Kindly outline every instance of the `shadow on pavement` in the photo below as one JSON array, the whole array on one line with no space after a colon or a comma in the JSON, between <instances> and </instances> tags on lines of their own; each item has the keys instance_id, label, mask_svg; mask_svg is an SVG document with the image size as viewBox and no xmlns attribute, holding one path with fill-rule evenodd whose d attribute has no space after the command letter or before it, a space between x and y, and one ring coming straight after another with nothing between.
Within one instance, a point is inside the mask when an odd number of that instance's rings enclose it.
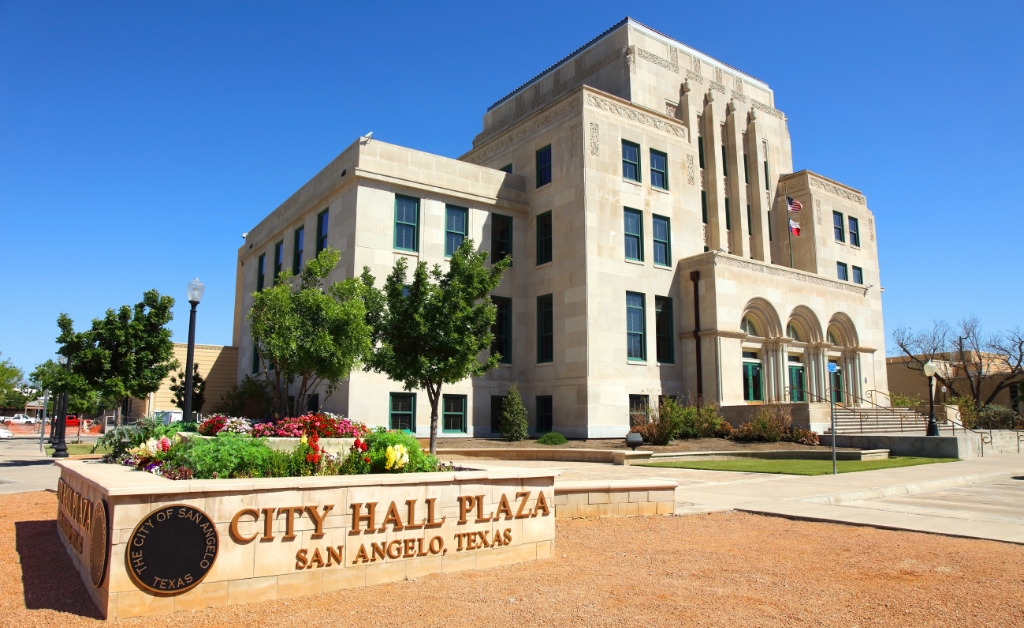
<instances>
[{"instance_id":1,"label":"shadow on pavement","mask_svg":"<svg viewBox=\"0 0 1024 628\"><path fill-rule=\"evenodd\" d=\"M15 467L53 465L53 459L44 459L42 460L36 459L30 460L9 460L0 462L0 468Z\"/></svg>"},{"instance_id":2,"label":"shadow on pavement","mask_svg":"<svg viewBox=\"0 0 1024 628\"><path fill-rule=\"evenodd\" d=\"M25 606L29 609L49 609L101 620L102 616L90 597L86 588L59 538L55 520L15 522L16 548L20 560Z\"/></svg>"}]
</instances>

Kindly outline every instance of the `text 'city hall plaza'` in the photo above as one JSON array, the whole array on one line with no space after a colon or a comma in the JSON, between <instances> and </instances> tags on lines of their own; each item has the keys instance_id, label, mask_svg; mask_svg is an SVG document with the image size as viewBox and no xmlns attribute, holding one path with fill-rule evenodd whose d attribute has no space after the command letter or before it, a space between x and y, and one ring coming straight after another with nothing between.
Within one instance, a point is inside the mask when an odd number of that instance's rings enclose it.
<instances>
[{"instance_id":1,"label":"text 'city hall plaza'","mask_svg":"<svg viewBox=\"0 0 1024 628\"><path fill-rule=\"evenodd\" d=\"M881 294L874 218L859 190L807 170L792 172L792 149L786 119L767 84L628 17L489 107L471 150L456 160L366 138L358 139L254 228L239 251L233 345L240 347L238 379L264 369L254 349L246 318L254 292L272 284L277 273L300 265L328 246L342 253L332 281L358 276L366 265L377 278L387 276L398 257L440 265L468 237L495 262L510 253L514 264L493 296L498 312L493 350L501 354L501 368L444 389L442 425L444 435L496 436L496 411L510 384L518 382L534 433L554 430L570 437L621 437L629 430L630 412L668 395L720 403L725 418L745 420L751 406L774 400L792 402L795 422L824 431L814 404L832 398L850 404L887 390ZM366 423L429 433L427 394L407 391L383 375L357 371L328 398L318 390L307 403Z\"/></svg>"}]
</instances>

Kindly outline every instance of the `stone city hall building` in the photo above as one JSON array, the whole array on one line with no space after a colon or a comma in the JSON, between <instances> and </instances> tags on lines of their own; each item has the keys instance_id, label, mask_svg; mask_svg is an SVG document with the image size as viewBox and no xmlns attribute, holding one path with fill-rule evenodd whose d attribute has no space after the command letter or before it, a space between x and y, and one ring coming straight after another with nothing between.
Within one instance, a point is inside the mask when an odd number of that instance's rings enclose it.
<instances>
[{"instance_id":1,"label":"stone city hall building","mask_svg":"<svg viewBox=\"0 0 1024 628\"><path fill-rule=\"evenodd\" d=\"M822 430L813 408L829 394L850 405L887 385L875 223L863 193L811 171L792 172L792 152L785 114L774 107L774 94L767 84L628 18L490 106L471 150L456 160L366 138L358 139L249 232L239 254L233 343L240 348L238 379L261 370L245 320L255 291L269 285L286 265L294 270L326 246L342 252L333 279L356 277L365 264L381 282L398 258L442 264L464 238L470 238L495 261L511 252L514 264L493 296L498 309L494 350L502 354L502 366L481 377L445 387L441 421L444 435L495 435L495 411L510 384L517 381L529 413L531 432L554 430L570 437L621 437L628 431L631 412L664 396L705 399L720 404L727 419L743 420L756 405L775 399L794 403L797 420ZM382 375L358 371L326 401L316 395L309 404L368 423L429 433L429 401L422 391L408 392ZM800 213L787 212L786 195L803 205ZM799 221L800 235L790 237L789 218Z\"/></svg>"}]
</instances>

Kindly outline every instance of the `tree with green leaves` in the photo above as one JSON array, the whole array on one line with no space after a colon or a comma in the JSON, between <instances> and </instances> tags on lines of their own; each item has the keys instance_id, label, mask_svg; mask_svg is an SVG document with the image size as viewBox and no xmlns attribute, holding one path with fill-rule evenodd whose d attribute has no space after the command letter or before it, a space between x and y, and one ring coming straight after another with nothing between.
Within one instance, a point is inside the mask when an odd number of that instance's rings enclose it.
<instances>
[{"instance_id":1,"label":"tree with green leaves","mask_svg":"<svg viewBox=\"0 0 1024 628\"><path fill-rule=\"evenodd\" d=\"M354 278L324 286L325 281L340 259L340 252L328 247L304 265L296 284L289 270L281 273L272 287L253 294L254 302L248 316L251 332L265 376L274 393L277 414L287 416L298 416L311 394L325 384L326 393L321 402L330 396L369 350L371 334L366 319L362 283ZM294 404L290 405L287 398L294 393Z\"/></svg>"},{"instance_id":2,"label":"tree with green leaves","mask_svg":"<svg viewBox=\"0 0 1024 628\"><path fill-rule=\"evenodd\" d=\"M518 390L517 385L513 383L508 390L501 407L501 414L499 418L499 430L506 441L513 442L525 440L529 436L528 429L528 415Z\"/></svg>"},{"instance_id":3,"label":"tree with green leaves","mask_svg":"<svg viewBox=\"0 0 1024 628\"><path fill-rule=\"evenodd\" d=\"M116 310L108 309L104 317L93 319L90 330L76 333L71 318L63 312L57 320L60 331L57 341L61 346L58 353L69 358L71 372L81 376L88 387L97 392L100 398L115 400L115 425L121 425L121 406L129 397L144 398L151 393L156 392L172 370L179 367L173 356L173 345L167 324L172 320L173 297L161 296L155 289L143 293L143 299L132 307L125 304Z\"/></svg>"},{"instance_id":4,"label":"tree with green leaves","mask_svg":"<svg viewBox=\"0 0 1024 628\"><path fill-rule=\"evenodd\" d=\"M100 402L99 394L87 384L83 376L66 369L52 359L38 365L30 375L30 382L32 386L40 390L50 390L50 399L47 410L47 415L53 414L55 407L54 403L58 394L68 392L68 412L72 414L84 414L96 412Z\"/></svg>"},{"instance_id":5,"label":"tree with green leaves","mask_svg":"<svg viewBox=\"0 0 1024 628\"><path fill-rule=\"evenodd\" d=\"M26 401L22 401L23 393L22 393L24 373L22 369L16 367L10 359L4 359L0 361L0 407L24 407Z\"/></svg>"},{"instance_id":6,"label":"tree with green leaves","mask_svg":"<svg viewBox=\"0 0 1024 628\"><path fill-rule=\"evenodd\" d=\"M377 290L368 268L363 268L362 281L366 288L367 318L373 330L373 349L367 361L368 369L384 373L391 379L402 384L406 390L425 389L431 406L430 453L436 454L438 408L443 385L457 383L469 377L478 376L498 366L499 355L494 354L482 363L478 358L480 353L489 349L493 340L492 328L496 318L496 308L488 297L498 285L511 262L510 256L487 268L487 252L474 252L473 240L466 238L454 253L445 272L437 264L429 271L426 262L419 262L413 272L412 283L406 284L408 264L404 256L398 259L382 290Z\"/></svg>"},{"instance_id":7,"label":"tree with green leaves","mask_svg":"<svg viewBox=\"0 0 1024 628\"><path fill-rule=\"evenodd\" d=\"M201 376L199 372L199 363L193 363L193 374L192 381L193 385L192 398L192 410L197 413L201 413L205 400L205 395L206 381ZM185 394L185 384L186 378L184 369L175 374L172 374L170 378L170 389L172 393L172 399L175 406L184 410ZM190 420L187 416L184 420Z\"/></svg>"}]
</instances>

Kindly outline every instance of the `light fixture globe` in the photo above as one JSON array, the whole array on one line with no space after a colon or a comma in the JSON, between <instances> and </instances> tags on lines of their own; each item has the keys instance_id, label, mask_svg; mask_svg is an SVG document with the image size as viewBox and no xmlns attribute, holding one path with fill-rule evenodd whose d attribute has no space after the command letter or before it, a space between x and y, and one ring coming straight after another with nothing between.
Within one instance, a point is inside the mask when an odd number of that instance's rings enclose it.
<instances>
[{"instance_id":1,"label":"light fixture globe","mask_svg":"<svg viewBox=\"0 0 1024 628\"><path fill-rule=\"evenodd\" d=\"M187 289L188 301L191 303L199 303L204 293L205 286L197 277L188 283Z\"/></svg>"},{"instance_id":2,"label":"light fixture globe","mask_svg":"<svg viewBox=\"0 0 1024 628\"><path fill-rule=\"evenodd\" d=\"M929 377L933 377L938 369L933 362L930 360L923 365L923 372L925 376Z\"/></svg>"}]
</instances>

